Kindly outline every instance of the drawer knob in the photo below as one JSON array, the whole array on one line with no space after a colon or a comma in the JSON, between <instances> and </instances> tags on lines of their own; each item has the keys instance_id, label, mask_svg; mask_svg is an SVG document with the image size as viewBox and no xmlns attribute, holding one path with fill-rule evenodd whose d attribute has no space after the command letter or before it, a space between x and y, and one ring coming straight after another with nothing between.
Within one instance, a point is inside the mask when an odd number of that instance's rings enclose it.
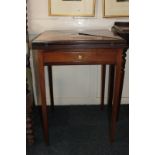
<instances>
[{"instance_id":1,"label":"drawer knob","mask_svg":"<svg viewBox=\"0 0 155 155\"><path fill-rule=\"evenodd\" d=\"M82 59L82 55L78 55L78 59L81 60Z\"/></svg>"}]
</instances>

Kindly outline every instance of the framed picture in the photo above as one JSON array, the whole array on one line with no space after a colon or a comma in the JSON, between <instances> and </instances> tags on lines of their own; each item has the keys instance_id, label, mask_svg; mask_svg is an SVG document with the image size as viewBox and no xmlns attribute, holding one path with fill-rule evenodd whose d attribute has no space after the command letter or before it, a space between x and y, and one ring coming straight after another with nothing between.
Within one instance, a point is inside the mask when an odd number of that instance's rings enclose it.
<instances>
[{"instance_id":1,"label":"framed picture","mask_svg":"<svg viewBox=\"0 0 155 155\"><path fill-rule=\"evenodd\" d=\"M49 5L48 10L49 16L95 16L95 6L96 0L48 0L48 7Z\"/></svg>"},{"instance_id":2,"label":"framed picture","mask_svg":"<svg viewBox=\"0 0 155 155\"><path fill-rule=\"evenodd\" d=\"M129 16L129 0L104 0L104 7L103 11L104 17L125 17Z\"/></svg>"}]
</instances>

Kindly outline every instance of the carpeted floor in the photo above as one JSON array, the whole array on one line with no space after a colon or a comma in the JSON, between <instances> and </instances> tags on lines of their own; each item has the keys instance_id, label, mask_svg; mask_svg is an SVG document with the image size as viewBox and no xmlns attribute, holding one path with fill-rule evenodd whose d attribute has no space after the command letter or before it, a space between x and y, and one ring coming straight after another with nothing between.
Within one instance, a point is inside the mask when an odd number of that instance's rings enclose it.
<instances>
[{"instance_id":1,"label":"carpeted floor","mask_svg":"<svg viewBox=\"0 0 155 155\"><path fill-rule=\"evenodd\" d=\"M107 110L107 106L102 112L99 108L99 106L56 106L54 111L48 111L49 117L50 145L46 146L43 140L43 137L41 125L40 112L38 108L34 109L34 117L33 115L34 120L35 140L35 144L31 145L27 145L27 155L128 155L129 153L129 105L123 105L120 109L120 116L117 124L116 141L112 144L109 143L109 135L108 131L109 128Z\"/></svg>"}]
</instances>

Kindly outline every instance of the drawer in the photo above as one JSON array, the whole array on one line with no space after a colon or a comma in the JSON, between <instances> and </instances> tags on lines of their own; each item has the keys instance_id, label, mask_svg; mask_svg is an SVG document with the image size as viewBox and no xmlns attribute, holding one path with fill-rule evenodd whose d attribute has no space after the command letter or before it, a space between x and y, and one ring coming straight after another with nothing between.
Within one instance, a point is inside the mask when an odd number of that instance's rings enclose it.
<instances>
[{"instance_id":1,"label":"drawer","mask_svg":"<svg viewBox=\"0 0 155 155\"><path fill-rule=\"evenodd\" d=\"M66 51L44 51L43 54L43 59L45 64L114 64L116 60L116 50L118 49L84 49L84 50Z\"/></svg>"}]
</instances>

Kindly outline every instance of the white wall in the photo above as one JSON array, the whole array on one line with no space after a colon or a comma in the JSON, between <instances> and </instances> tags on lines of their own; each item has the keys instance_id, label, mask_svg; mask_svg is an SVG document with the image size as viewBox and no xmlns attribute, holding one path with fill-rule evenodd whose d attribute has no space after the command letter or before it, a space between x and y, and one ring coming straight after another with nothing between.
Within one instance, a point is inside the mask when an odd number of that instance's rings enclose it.
<instances>
[{"instance_id":1,"label":"white wall","mask_svg":"<svg viewBox=\"0 0 155 155\"><path fill-rule=\"evenodd\" d=\"M53 71L54 90L54 94L55 104L59 105L70 104L99 104L100 96L100 65L88 65L86 66L54 66ZM29 27L29 31L30 35L40 33L46 30L52 30L59 29L63 30L68 29L101 29L105 28L110 29L114 22L115 21L128 21L128 18L103 18L102 15L103 9L102 0L97 0L96 9L96 13L95 17L62 17L58 16L48 17L48 0L28 0L28 5ZM128 84L128 55L127 57L126 71L122 99L122 103L129 103ZM49 91L47 75L47 71L45 67L47 99L47 104L50 104ZM38 104L38 95L36 90L35 92L35 100ZM33 72L33 78L35 78L34 71ZM36 84L34 81L34 88ZM107 84L106 86L106 93L107 91ZM108 72L108 66L107 68L107 74ZM106 102L107 94L105 100ZM108 82L106 79L106 83ZM32 65L33 68L33 62Z\"/></svg>"}]
</instances>

